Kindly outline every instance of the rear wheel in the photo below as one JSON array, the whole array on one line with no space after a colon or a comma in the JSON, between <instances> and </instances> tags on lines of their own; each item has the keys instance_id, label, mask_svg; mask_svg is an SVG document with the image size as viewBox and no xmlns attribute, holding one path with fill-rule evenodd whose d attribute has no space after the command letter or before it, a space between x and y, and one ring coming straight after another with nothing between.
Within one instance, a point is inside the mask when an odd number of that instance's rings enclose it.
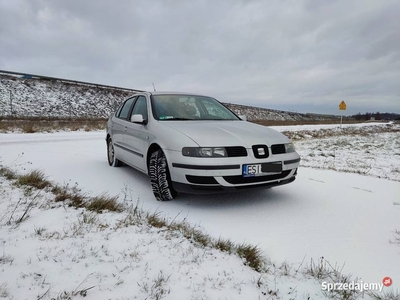
<instances>
[{"instance_id":1,"label":"rear wheel","mask_svg":"<svg viewBox=\"0 0 400 300\"><path fill-rule=\"evenodd\" d=\"M162 150L157 150L151 154L149 165L149 173L151 181L151 185L155 198L159 201L168 201L172 200L176 197L178 193L172 188L171 180L167 162L165 155Z\"/></svg>"},{"instance_id":2,"label":"rear wheel","mask_svg":"<svg viewBox=\"0 0 400 300\"><path fill-rule=\"evenodd\" d=\"M109 165L114 167L118 167L122 165L122 162L115 158L115 153L113 143L111 138L109 138L107 142L107 151L108 161Z\"/></svg>"}]
</instances>

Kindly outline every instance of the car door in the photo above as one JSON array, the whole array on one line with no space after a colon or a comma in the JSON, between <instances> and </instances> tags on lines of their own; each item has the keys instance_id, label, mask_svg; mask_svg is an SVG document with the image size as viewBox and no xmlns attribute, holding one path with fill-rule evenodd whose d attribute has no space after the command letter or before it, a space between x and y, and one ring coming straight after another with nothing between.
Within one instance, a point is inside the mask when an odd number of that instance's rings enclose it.
<instances>
[{"instance_id":1,"label":"car door","mask_svg":"<svg viewBox=\"0 0 400 300\"><path fill-rule=\"evenodd\" d=\"M138 123L128 122L127 126L127 130L124 136L124 143L128 149L127 154L127 163L138 169L142 171L146 171L146 164L145 159L149 141L149 136L147 127L148 117L148 108L146 96L140 95L137 99L135 103L131 112L130 116L137 114L141 114L146 122L142 123Z\"/></svg>"},{"instance_id":2,"label":"car door","mask_svg":"<svg viewBox=\"0 0 400 300\"><path fill-rule=\"evenodd\" d=\"M127 150L124 144L124 136L126 133L128 121L128 117L130 116L130 112L133 104L136 97L131 98L127 99L118 113L115 118L113 118L112 128L111 128L115 154L117 158L123 161L127 160L127 153L126 155Z\"/></svg>"}]
</instances>

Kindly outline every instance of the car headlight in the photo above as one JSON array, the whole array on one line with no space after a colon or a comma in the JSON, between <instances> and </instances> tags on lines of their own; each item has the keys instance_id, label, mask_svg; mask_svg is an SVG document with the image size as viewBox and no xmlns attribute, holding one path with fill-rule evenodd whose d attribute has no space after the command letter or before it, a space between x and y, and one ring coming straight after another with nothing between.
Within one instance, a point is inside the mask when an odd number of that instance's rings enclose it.
<instances>
[{"instance_id":1,"label":"car headlight","mask_svg":"<svg viewBox=\"0 0 400 300\"><path fill-rule=\"evenodd\" d=\"M182 154L183 156L196 157L226 157L227 155L226 151L224 147L184 147L182 150Z\"/></svg>"},{"instance_id":2,"label":"car headlight","mask_svg":"<svg viewBox=\"0 0 400 300\"><path fill-rule=\"evenodd\" d=\"M295 152L295 148L293 143L287 143L289 144L285 144L285 147L286 153L290 153Z\"/></svg>"}]
</instances>

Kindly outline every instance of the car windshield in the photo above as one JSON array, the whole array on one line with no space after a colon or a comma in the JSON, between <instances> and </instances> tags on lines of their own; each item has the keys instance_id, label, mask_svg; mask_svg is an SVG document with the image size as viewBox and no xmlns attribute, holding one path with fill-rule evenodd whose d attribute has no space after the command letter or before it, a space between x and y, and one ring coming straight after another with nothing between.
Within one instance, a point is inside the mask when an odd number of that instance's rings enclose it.
<instances>
[{"instance_id":1,"label":"car windshield","mask_svg":"<svg viewBox=\"0 0 400 300\"><path fill-rule=\"evenodd\" d=\"M219 102L213 98L204 96L172 94L167 94L163 95L152 95L152 104L154 119L164 121L183 120L240 120L236 115Z\"/></svg>"}]
</instances>

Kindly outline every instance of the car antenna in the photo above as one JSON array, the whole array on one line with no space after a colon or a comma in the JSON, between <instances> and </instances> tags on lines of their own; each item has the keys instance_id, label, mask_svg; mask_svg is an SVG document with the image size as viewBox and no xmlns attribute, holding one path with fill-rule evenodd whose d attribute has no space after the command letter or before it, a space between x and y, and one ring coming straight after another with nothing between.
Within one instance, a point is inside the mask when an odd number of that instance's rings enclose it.
<instances>
[{"instance_id":1,"label":"car antenna","mask_svg":"<svg viewBox=\"0 0 400 300\"><path fill-rule=\"evenodd\" d=\"M154 83L152 83L154 91L156 91L156 89Z\"/></svg>"}]
</instances>

